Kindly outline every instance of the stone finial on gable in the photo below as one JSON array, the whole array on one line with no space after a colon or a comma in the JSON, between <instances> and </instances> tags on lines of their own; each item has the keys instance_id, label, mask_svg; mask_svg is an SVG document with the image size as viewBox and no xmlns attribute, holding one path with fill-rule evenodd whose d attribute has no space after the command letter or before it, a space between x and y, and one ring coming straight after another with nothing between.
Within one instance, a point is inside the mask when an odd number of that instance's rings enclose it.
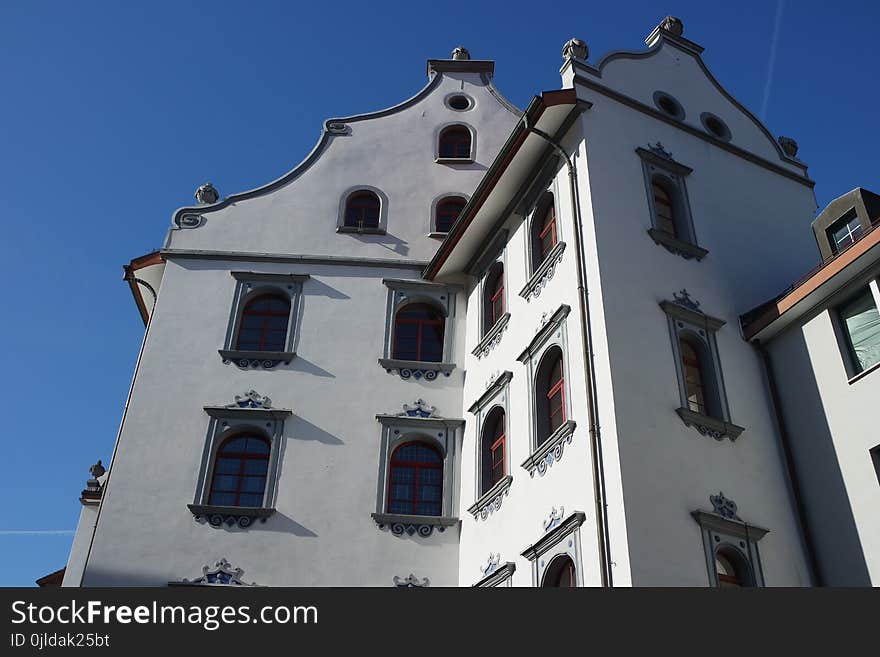
<instances>
[{"instance_id":1,"label":"stone finial on gable","mask_svg":"<svg viewBox=\"0 0 880 657\"><path fill-rule=\"evenodd\" d=\"M210 182L208 182L198 187L194 195L199 204L211 204L216 203L219 199L219 193Z\"/></svg>"},{"instance_id":2,"label":"stone finial on gable","mask_svg":"<svg viewBox=\"0 0 880 657\"><path fill-rule=\"evenodd\" d=\"M576 59L586 60L590 54L586 42L578 38L570 38L564 45L562 49L562 55L565 60Z\"/></svg>"},{"instance_id":3,"label":"stone finial on gable","mask_svg":"<svg viewBox=\"0 0 880 657\"><path fill-rule=\"evenodd\" d=\"M788 156L793 158L797 156L799 147L797 142L792 138L783 136L779 136L777 140L784 153Z\"/></svg>"},{"instance_id":4,"label":"stone finial on gable","mask_svg":"<svg viewBox=\"0 0 880 657\"><path fill-rule=\"evenodd\" d=\"M454 60L470 60L471 56L468 50L462 46L458 46L452 51L451 58Z\"/></svg>"},{"instance_id":5,"label":"stone finial on gable","mask_svg":"<svg viewBox=\"0 0 880 657\"><path fill-rule=\"evenodd\" d=\"M676 36L683 36L683 23L679 18L669 15L668 15L659 23L659 27L670 32Z\"/></svg>"}]
</instances>

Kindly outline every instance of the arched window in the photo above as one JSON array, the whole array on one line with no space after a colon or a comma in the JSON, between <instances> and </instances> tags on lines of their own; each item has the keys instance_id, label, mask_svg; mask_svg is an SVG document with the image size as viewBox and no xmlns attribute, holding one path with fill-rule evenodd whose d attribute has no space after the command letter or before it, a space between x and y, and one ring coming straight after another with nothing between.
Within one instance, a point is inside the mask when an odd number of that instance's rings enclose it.
<instances>
[{"instance_id":1,"label":"arched window","mask_svg":"<svg viewBox=\"0 0 880 657\"><path fill-rule=\"evenodd\" d=\"M555 206L552 194L547 194L547 199L540 205L532 224L534 267L535 269L542 263L558 241L557 235Z\"/></svg>"},{"instance_id":2,"label":"arched window","mask_svg":"<svg viewBox=\"0 0 880 657\"><path fill-rule=\"evenodd\" d=\"M270 293L256 296L246 303L241 316L236 346L236 350L249 351L285 351L286 342L291 306L288 296Z\"/></svg>"},{"instance_id":3,"label":"arched window","mask_svg":"<svg viewBox=\"0 0 880 657\"><path fill-rule=\"evenodd\" d=\"M753 585L749 567L744 558L735 550L721 547L715 552L715 564L718 581L718 587L722 588L733 587L748 587Z\"/></svg>"},{"instance_id":4,"label":"arched window","mask_svg":"<svg viewBox=\"0 0 880 657\"><path fill-rule=\"evenodd\" d=\"M263 507L270 453L270 442L263 437L251 434L240 434L231 437L223 442L217 452L208 502L209 505L246 507Z\"/></svg>"},{"instance_id":5,"label":"arched window","mask_svg":"<svg viewBox=\"0 0 880 657\"><path fill-rule=\"evenodd\" d=\"M536 384L536 409L538 414L536 447L542 445L566 420L565 385L562 352L558 347L552 347L545 355L539 367Z\"/></svg>"},{"instance_id":6,"label":"arched window","mask_svg":"<svg viewBox=\"0 0 880 657\"><path fill-rule=\"evenodd\" d=\"M504 314L505 310L504 303L504 271L502 263L498 262L493 265L487 276L484 291L484 333L492 328Z\"/></svg>"},{"instance_id":7,"label":"arched window","mask_svg":"<svg viewBox=\"0 0 880 657\"><path fill-rule=\"evenodd\" d=\"M372 228L378 228L380 221L380 199L376 193L368 190L362 190L353 193L348 198L346 202L344 221L344 226L359 229Z\"/></svg>"},{"instance_id":8,"label":"arched window","mask_svg":"<svg viewBox=\"0 0 880 657\"><path fill-rule=\"evenodd\" d=\"M552 560L546 571L541 586L544 587L558 587L562 588L571 587L576 587L576 571L575 566L571 558L567 555L559 555Z\"/></svg>"},{"instance_id":9,"label":"arched window","mask_svg":"<svg viewBox=\"0 0 880 657\"><path fill-rule=\"evenodd\" d=\"M688 408L692 411L714 417L721 417L722 413L714 384L714 371L712 367L711 357L701 341L694 337L680 337L680 344L683 375Z\"/></svg>"},{"instance_id":10,"label":"arched window","mask_svg":"<svg viewBox=\"0 0 880 657\"><path fill-rule=\"evenodd\" d=\"M448 233L466 204L466 199L459 197L449 197L443 199L437 203L435 219L435 232L442 233Z\"/></svg>"},{"instance_id":11,"label":"arched window","mask_svg":"<svg viewBox=\"0 0 880 657\"><path fill-rule=\"evenodd\" d=\"M443 158L450 158L469 159L471 156L471 134L469 129L463 126L458 125L445 128L439 135L438 157Z\"/></svg>"},{"instance_id":12,"label":"arched window","mask_svg":"<svg viewBox=\"0 0 880 657\"><path fill-rule=\"evenodd\" d=\"M440 516L442 511L443 461L439 450L433 446L423 442L409 442L397 447L392 454L390 462L387 509L388 513L415 515Z\"/></svg>"},{"instance_id":13,"label":"arched window","mask_svg":"<svg viewBox=\"0 0 880 657\"><path fill-rule=\"evenodd\" d=\"M429 362L442 362L445 322L443 316L438 309L429 304L421 303L414 303L403 306L395 316L393 335L393 359Z\"/></svg>"},{"instance_id":14,"label":"arched window","mask_svg":"<svg viewBox=\"0 0 880 657\"><path fill-rule=\"evenodd\" d=\"M662 231L674 237L677 237L676 220L673 201L673 197L665 186L656 177L652 183L657 229Z\"/></svg>"},{"instance_id":15,"label":"arched window","mask_svg":"<svg viewBox=\"0 0 880 657\"><path fill-rule=\"evenodd\" d=\"M505 413L503 409L497 407L488 416L484 424L482 439L482 487L481 494L485 493L506 476L505 463L506 442L505 429Z\"/></svg>"}]
</instances>

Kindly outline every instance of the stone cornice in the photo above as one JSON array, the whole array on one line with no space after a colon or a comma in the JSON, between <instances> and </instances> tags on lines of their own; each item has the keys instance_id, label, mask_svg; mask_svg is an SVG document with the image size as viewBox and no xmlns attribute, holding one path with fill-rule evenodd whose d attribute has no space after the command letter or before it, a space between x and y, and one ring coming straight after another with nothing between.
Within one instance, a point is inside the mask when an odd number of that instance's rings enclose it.
<instances>
[{"instance_id":1,"label":"stone cornice","mask_svg":"<svg viewBox=\"0 0 880 657\"><path fill-rule=\"evenodd\" d=\"M513 562L506 562L471 586L474 587L494 587L503 582L511 578L516 569L516 564Z\"/></svg>"},{"instance_id":2,"label":"stone cornice","mask_svg":"<svg viewBox=\"0 0 880 657\"><path fill-rule=\"evenodd\" d=\"M508 494L513 478L511 475L507 475L498 482L478 499L468 510L475 518L478 516L485 520L489 515L500 508L502 503L503 497Z\"/></svg>"},{"instance_id":3,"label":"stone cornice","mask_svg":"<svg viewBox=\"0 0 880 657\"><path fill-rule=\"evenodd\" d=\"M440 427L457 428L465 424L465 420L460 418L423 417L399 415L382 414L378 414L374 417L384 426L390 426L419 427L423 428L434 427Z\"/></svg>"},{"instance_id":4,"label":"stone cornice","mask_svg":"<svg viewBox=\"0 0 880 657\"><path fill-rule=\"evenodd\" d=\"M510 318L510 313L505 313L492 327L479 342L471 353L476 357L481 358L486 355L500 342L502 334L507 328Z\"/></svg>"},{"instance_id":5,"label":"stone cornice","mask_svg":"<svg viewBox=\"0 0 880 657\"><path fill-rule=\"evenodd\" d=\"M707 528L723 534L726 534L749 540L758 541L770 531L760 526L751 525L740 520L726 518L720 515L702 510L695 510L690 513L701 527Z\"/></svg>"},{"instance_id":6,"label":"stone cornice","mask_svg":"<svg viewBox=\"0 0 880 657\"><path fill-rule=\"evenodd\" d=\"M535 297L539 296L542 290L554 275L556 266L560 263L567 243L560 241L553 247L544 260L535 271L518 294L528 300L533 296Z\"/></svg>"},{"instance_id":7,"label":"stone cornice","mask_svg":"<svg viewBox=\"0 0 880 657\"><path fill-rule=\"evenodd\" d=\"M486 391L468 408L468 412L475 413L482 408L504 388L513 377L513 373L509 371L504 371L492 381Z\"/></svg>"},{"instance_id":8,"label":"stone cornice","mask_svg":"<svg viewBox=\"0 0 880 657\"><path fill-rule=\"evenodd\" d=\"M533 478L536 471L543 476L549 467L556 461L560 461L564 453L564 445L572 443L572 435L576 427L576 421L568 420L561 425L520 465L528 471Z\"/></svg>"},{"instance_id":9,"label":"stone cornice","mask_svg":"<svg viewBox=\"0 0 880 657\"><path fill-rule=\"evenodd\" d=\"M586 514L581 511L575 511L564 520L556 527L547 533L535 543L524 550L521 554L532 562L555 545L565 537L573 532L581 526L585 520Z\"/></svg>"},{"instance_id":10,"label":"stone cornice","mask_svg":"<svg viewBox=\"0 0 880 657\"><path fill-rule=\"evenodd\" d=\"M726 421L703 414L684 407L681 407L675 410L686 426L694 428L702 435L711 437L718 441L722 440L726 437L730 439L733 443L745 429L739 426Z\"/></svg>"},{"instance_id":11,"label":"stone cornice","mask_svg":"<svg viewBox=\"0 0 880 657\"><path fill-rule=\"evenodd\" d=\"M570 305L562 304L545 323L522 353L518 356L517 360L521 362L526 362L546 341L571 311Z\"/></svg>"},{"instance_id":12,"label":"stone cornice","mask_svg":"<svg viewBox=\"0 0 880 657\"><path fill-rule=\"evenodd\" d=\"M665 300L660 302L660 306L667 315L698 326L702 326L712 330L717 330L725 325L725 321L705 314L697 310L693 310L673 301Z\"/></svg>"},{"instance_id":13,"label":"stone cornice","mask_svg":"<svg viewBox=\"0 0 880 657\"><path fill-rule=\"evenodd\" d=\"M251 418L257 420L270 418L273 419L283 419L293 414L290 409L266 408L240 408L224 406L206 406L202 408L211 418L232 418L236 419L247 418Z\"/></svg>"}]
</instances>

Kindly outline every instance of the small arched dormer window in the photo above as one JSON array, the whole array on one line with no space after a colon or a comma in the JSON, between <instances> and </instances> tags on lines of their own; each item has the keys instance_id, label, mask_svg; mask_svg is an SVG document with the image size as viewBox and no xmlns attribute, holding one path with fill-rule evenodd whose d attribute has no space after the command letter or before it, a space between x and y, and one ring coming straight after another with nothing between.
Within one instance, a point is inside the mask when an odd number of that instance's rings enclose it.
<instances>
[{"instance_id":1,"label":"small arched dormer window","mask_svg":"<svg viewBox=\"0 0 880 657\"><path fill-rule=\"evenodd\" d=\"M243 309L237 336L236 349L243 351L272 351L281 352L285 351L291 307L290 299L286 295L271 293L266 293L254 297L246 303Z\"/></svg>"},{"instance_id":2,"label":"small arched dormer window","mask_svg":"<svg viewBox=\"0 0 880 657\"><path fill-rule=\"evenodd\" d=\"M686 336L680 338L680 349L686 396L689 410L708 416L720 417L720 412L712 383L714 379L711 362L708 354L701 341L694 337Z\"/></svg>"},{"instance_id":3,"label":"small arched dormer window","mask_svg":"<svg viewBox=\"0 0 880 657\"><path fill-rule=\"evenodd\" d=\"M445 319L440 311L434 305L423 303L410 303L399 309L395 317L393 333L393 358L400 360L431 362L441 362L443 354Z\"/></svg>"},{"instance_id":4,"label":"small arched dormer window","mask_svg":"<svg viewBox=\"0 0 880 657\"><path fill-rule=\"evenodd\" d=\"M379 197L375 192L368 190L361 190L353 193L349 196L346 202L344 218L344 227L353 228L360 230L367 229L377 229L380 224L381 203Z\"/></svg>"},{"instance_id":5,"label":"small arched dormer window","mask_svg":"<svg viewBox=\"0 0 880 657\"><path fill-rule=\"evenodd\" d=\"M463 197L447 197L437 203L435 215L434 231L438 233L448 233L457 219L467 202Z\"/></svg>"},{"instance_id":6,"label":"small arched dormer window","mask_svg":"<svg viewBox=\"0 0 880 657\"><path fill-rule=\"evenodd\" d=\"M396 448L392 454L390 462L390 470L388 482L387 513L413 515L442 516L443 484L443 460L438 448L425 442L417 441L405 443Z\"/></svg>"},{"instance_id":7,"label":"small arched dormer window","mask_svg":"<svg viewBox=\"0 0 880 657\"><path fill-rule=\"evenodd\" d=\"M568 588L577 586L576 579L576 571L575 566L571 558L567 555L559 555L552 560L546 571L540 587L555 588Z\"/></svg>"},{"instance_id":8,"label":"small arched dormer window","mask_svg":"<svg viewBox=\"0 0 880 657\"><path fill-rule=\"evenodd\" d=\"M211 505L241 507L263 507L270 453L270 441L264 437L250 433L235 435L225 440L218 449L215 460L208 502Z\"/></svg>"},{"instance_id":9,"label":"small arched dormer window","mask_svg":"<svg viewBox=\"0 0 880 657\"><path fill-rule=\"evenodd\" d=\"M499 407L490 412L484 424L481 441L482 466L481 487L481 495L486 493L506 476L505 454L506 448L505 411Z\"/></svg>"},{"instance_id":10,"label":"small arched dormer window","mask_svg":"<svg viewBox=\"0 0 880 657\"><path fill-rule=\"evenodd\" d=\"M721 546L715 553L715 566L719 588L750 587L754 585L751 575L750 567L738 550Z\"/></svg>"},{"instance_id":11,"label":"small arched dormer window","mask_svg":"<svg viewBox=\"0 0 880 657\"><path fill-rule=\"evenodd\" d=\"M652 190L654 202L657 229L664 232L673 237L677 237L679 232L676 225L676 213L673 195L659 177L655 177L652 182Z\"/></svg>"},{"instance_id":12,"label":"small arched dormer window","mask_svg":"<svg viewBox=\"0 0 880 657\"><path fill-rule=\"evenodd\" d=\"M538 206L532 225L532 239L533 269L537 269L556 245L558 241L554 198L552 193L548 193Z\"/></svg>"},{"instance_id":13,"label":"small arched dormer window","mask_svg":"<svg viewBox=\"0 0 880 657\"><path fill-rule=\"evenodd\" d=\"M444 159L470 159L472 143L470 130L466 127L461 125L453 125L442 130L439 136L438 153L438 157Z\"/></svg>"},{"instance_id":14,"label":"small arched dormer window","mask_svg":"<svg viewBox=\"0 0 880 657\"><path fill-rule=\"evenodd\" d=\"M504 269L502 263L496 262L489 271L484 288L484 333L489 331L501 318L505 312L504 289Z\"/></svg>"},{"instance_id":15,"label":"small arched dormer window","mask_svg":"<svg viewBox=\"0 0 880 657\"><path fill-rule=\"evenodd\" d=\"M558 347L552 347L544 356L539 367L536 382L536 408L538 414L536 447L542 445L566 420L565 382L562 352Z\"/></svg>"}]
</instances>

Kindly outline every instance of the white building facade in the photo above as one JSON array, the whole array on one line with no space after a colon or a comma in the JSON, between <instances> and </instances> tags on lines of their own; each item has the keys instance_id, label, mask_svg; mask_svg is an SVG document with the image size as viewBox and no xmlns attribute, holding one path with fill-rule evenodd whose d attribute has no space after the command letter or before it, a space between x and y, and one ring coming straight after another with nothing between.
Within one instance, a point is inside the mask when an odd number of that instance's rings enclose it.
<instances>
[{"instance_id":1,"label":"white building facade","mask_svg":"<svg viewBox=\"0 0 880 657\"><path fill-rule=\"evenodd\" d=\"M743 338L739 318L810 268L816 246L807 229L816 207L813 184L791 138L776 138L711 75L678 19L668 17L649 35L645 52L609 54L593 65L586 44L574 38L563 49L562 89L541 94L520 113L491 84L493 65L457 48L451 60L429 60L429 85L411 99L384 112L327 121L320 143L299 167L263 188L221 199L210 185L199 189L199 205L179 210L163 250L133 261L125 272L148 327L112 461L77 532L64 586L151 585L216 582L268 585L443 586L809 586L817 583L816 520L805 510L760 350Z\"/></svg>"}]
</instances>

